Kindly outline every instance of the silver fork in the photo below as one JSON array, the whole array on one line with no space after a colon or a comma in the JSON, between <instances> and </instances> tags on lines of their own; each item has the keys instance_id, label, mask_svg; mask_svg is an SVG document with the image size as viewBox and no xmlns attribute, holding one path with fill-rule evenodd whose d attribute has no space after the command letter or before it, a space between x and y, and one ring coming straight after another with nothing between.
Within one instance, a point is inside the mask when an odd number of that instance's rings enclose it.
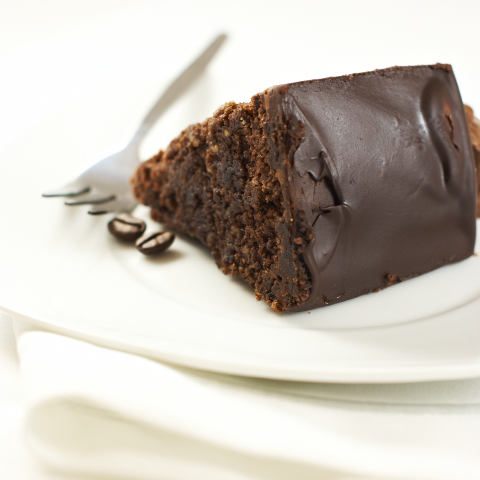
<instances>
[{"instance_id":1,"label":"silver fork","mask_svg":"<svg viewBox=\"0 0 480 480\"><path fill-rule=\"evenodd\" d=\"M205 69L220 47L226 39L226 35L219 35L189 67L174 80L152 108L143 121L126 147L119 151L102 159L87 168L74 180L55 190L42 194L43 197L73 197L64 203L69 206L73 206L89 204L93 205L87 213L94 215L104 214L110 212L131 212L137 204L130 187L129 180L140 161L138 153L138 148L141 141L156 121L179 97L185 93Z\"/></svg>"}]
</instances>

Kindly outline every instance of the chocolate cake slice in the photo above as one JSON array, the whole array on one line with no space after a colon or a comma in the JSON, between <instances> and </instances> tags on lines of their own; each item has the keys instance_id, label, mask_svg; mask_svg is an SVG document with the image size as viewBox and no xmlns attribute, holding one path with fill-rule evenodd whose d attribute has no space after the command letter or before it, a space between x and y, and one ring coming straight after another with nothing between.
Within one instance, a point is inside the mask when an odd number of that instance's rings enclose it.
<instances>
[{"instance_id":1,"label":"chocolate cake slice","mask_svg":"<svg viewBox=\"0 0 480 480\"><path fill-rule=\"evenodd\" d=\"M474 249L476 196L473 156L463 105L451 66L438 64L433 66L397 67L354 75L308 81L273 87L253 97L250 103L227 103L203 123L190 126L163 151L141 165L132 180L135 198L152 208L152 218L181 233L197 238L210 249L217 264L225 273L241 278L252 287L258 300L264 299L276 311L302 311L344 301L469 257Z\"/></svg>"}]
</instances>

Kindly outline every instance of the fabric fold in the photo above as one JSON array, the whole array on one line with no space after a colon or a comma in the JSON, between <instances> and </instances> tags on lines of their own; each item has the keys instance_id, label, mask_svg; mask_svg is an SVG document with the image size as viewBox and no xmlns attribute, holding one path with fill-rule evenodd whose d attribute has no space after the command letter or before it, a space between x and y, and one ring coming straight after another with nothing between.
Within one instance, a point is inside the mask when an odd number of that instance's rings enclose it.
<instances>
[{"instance_id":1,"label":"fabric fold","mask_svg":"<svg viewBox=\"0 0 480 480\"><path fill-rule=\"evenodd\" d=\"M29 445L38 458L50 467L71 473L141 479L247 479L251 480L374 478L442 480L457 478L477 480L480 472L480 380L396 385L334 385L273 381L208 373L165 364L147 358L94 345L83 341L36 329L24 323L16 322L16 334L24 384L27 415L26 432Z\"/></svg>"}]
</instances>

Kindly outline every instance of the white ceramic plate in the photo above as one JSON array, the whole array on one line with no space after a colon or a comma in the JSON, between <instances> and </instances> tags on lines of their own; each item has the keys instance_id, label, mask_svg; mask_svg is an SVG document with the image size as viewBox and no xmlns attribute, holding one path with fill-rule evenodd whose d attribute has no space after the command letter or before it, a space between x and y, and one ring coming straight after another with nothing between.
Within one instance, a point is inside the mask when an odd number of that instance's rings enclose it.
<instances>
[{"instance_id":1,"label":"white ceramic plate","mask_svg":"<svg viewBox=\"0 0 480 480\"><path fill-rule=\"evenodd\" d=\"M297 314L276 314L263 302L257 302L249 287L219 272L207 251L193 242L177 239L172 248L159 258L146 258L133 248L120 244L106 232L107 217L88 217L85 208L73 209L62 206L61 201L40 198L41 191L62 182L72 170L67 158L75 165L134 126L120 122L115 130L115 115L99 120L113 108L115 97L99 91L40 123L25 133L0 154L7 160L2 166L0 258L0 309L46 328L104 345L188 366L233 374L282 379L335 382L394 382L465 378L480 375L480 257L475 257L373 294L330 307ZM102 101L104 110L92 118L91 109ZM86 118L91 123L88 135L80 135ZM140 206L135 214L148 220L148 211ZM108 122L109 130L100 128Z\"/></svg>"}]
</instances>

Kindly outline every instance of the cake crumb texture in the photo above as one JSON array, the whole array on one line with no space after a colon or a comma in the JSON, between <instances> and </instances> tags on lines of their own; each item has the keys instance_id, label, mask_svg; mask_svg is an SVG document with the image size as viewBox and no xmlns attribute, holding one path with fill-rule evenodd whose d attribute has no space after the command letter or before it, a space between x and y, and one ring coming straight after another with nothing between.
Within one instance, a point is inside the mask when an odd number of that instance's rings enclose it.
<instances>
[{"instance_id":1,"label":"cake crumb texture","mask_svg":"<svg viewBox=\"0 0 480 480\"><path fill-rule=\"evenodd\" d=\"M474 116L474 112L472 108L468 105L464 105L469 131L475 163L476 176L477 188L477 218L480 217L480 196L478 191L480 186L480 121Z\"/></svg>"},{"instance_id":2,"label":"cake crumb texture","mask_svg":"<svg viewBox=\"0 0 480 480\"><path fill-rule=\"evenodd\" d=\"M224 273L240 278L253 288L257 300L264 300L278 313L305 302L310 294L311 279L302 257L303 249L312 235L302 217L302 212L296 212L294 219L287 215L285 192L280 183L284 175L270 164L269 143L265 130L267 121L263 94L253 96L251 103L226 103L204 122L190 126L171 142L169 147L141 165L132 181L135 195L140 202L151 207L153 219L178 232L198 239L210 249L217 265ZM300 134L292 148L296 148L302 139ZM269 129L277 127L270 122Z\"/></svg>"}]
</instances>

